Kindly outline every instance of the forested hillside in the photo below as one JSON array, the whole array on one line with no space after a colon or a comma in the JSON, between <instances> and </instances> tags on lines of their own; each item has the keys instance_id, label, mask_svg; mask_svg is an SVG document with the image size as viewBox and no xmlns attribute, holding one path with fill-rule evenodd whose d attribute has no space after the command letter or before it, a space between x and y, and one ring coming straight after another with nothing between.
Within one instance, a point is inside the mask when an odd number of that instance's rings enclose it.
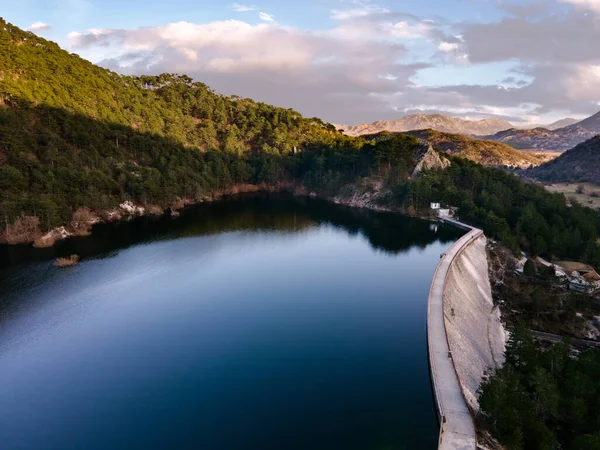
<instances>
[{"instance_id":1,"label":"forested hillside","mask_svg":"<svg viewBox=\"0 0 600 450\"><path fill-rule=\"evenodd\" d=\"M600 184L600 135L589 140L564 153L558 158L553 161L532 169L525 172L526 175L534 178L551 182L570 182L574 183L583 182L590 182L596 184Z\"/></svg>"},{"instance_id":2,"label":"forested hillside","mask_svg":"<svg viewBox=\"0 0 600 450\"><path fill-rule=\"evenodd\" d=\"M0 221L4 228L23 214L39 217L43 229L69 221L72 212L82 205L101 210L127 199L146 204L164 205L177 197L194 199L237 183L261 182L274 183L283 180L281 162L296 150L312 145L352 146L357 144L318 119L304 119L295 111L273 107L247 99L217 95L206 86L185 76L172 75L125 77L98 67L61 49L54 44L0 20Z\"/></svg>"},{"instance_id":3,"label":"forested hillside","mask_svg":"<svg viewBox=\"0 0 600 450\"><path fill-rule=\"evenodd\" d=\"M293 110L274 107L247 99L217 95L208 87L184 75L166 74L158 76L127 77L106 70L61 49L57 45L8 24L0 19L0 101L7 107L28 107L37 106L54 107L76 115L83 115L108 125L115 124L130 127L140 133L150 133L166 137L186 146L193 146L202 150L219 149L238 154L254 150L278 153L288 153L296 146L329 138L336 128L317 119L305 119ZM115 134L115 146L118 138Z\"/></svg>"},{"instance_id":4,"label":"forested hillside","mask_svg":"<svg viewBox=\"0 0 600 450\"><path fill-rule=\"evenodd\" d=\"M487 425L506 449L536 449L595 450L600 448L600 436L598 432L600 424L600 385L598 381L600 370L600 349L588 350L575 359L567 345L558 344L546 349L536 346L529 331L521 326L517 326L511 332L506 351L506 361L503 367L497 370L481 387L480 407Z\"/></svg>"},{"instance_id":5,"label":"forested hillside","mask_svg":"<svg viewBox=\"0 0 600 450\"><path fill-rule=\"evenodd\" d=\"M247 99L220 96L201 83L179 75L127 77L110 72L60 49L57 45L1 21L0 26L0 236L11 242L30 241L26 236L70 222L79 208L87 207L97 214L128 199L139 205L164 208L185 198L193 202L245 184L273 187L295 185L328 197L350 195L361 189L370 189L372 180L388 194L379 200L408 213L427 208L430 201L443 201L461 208L461 216L483 227L490 235L505 240L513 249L521 247L536 253L583 258L600 265L600 252L596 242L600 225L597 213L581 207L566 208L564 196L546 193L542 188L523 184L516 177L455 158L450 170L429 172L415 179L410 177L423 147L415 137L402 134L368 141L343 135L319 119L306 119L293 110L278 108ZM26 233L12 233L25 226ZM439 145L437 150L449 150Z\"/></svg>"},{"instance_id":6,"label":"forested hillside","mask_svg":"<svg viewBox=\"0 0 600 450\"><path fill-rule=\"evenodd\" d=\"M468 223L481 227L488 236L499 239L513 250L523 249L534 255L548 256L559 255L588 261L600 267L600 247L597 242L600 225L600 217L598 212L576 204L570 207L566 205L564 196L560 194L550 194L542 186L524 183L517 177L498 169L487 168L461 158L453 158L451 167L442 171L431 171L416 179L394 183L389 201L394 204L424 207L431 201L439 201L459 207L460 218Z\"/></svg>"}]
</instances>

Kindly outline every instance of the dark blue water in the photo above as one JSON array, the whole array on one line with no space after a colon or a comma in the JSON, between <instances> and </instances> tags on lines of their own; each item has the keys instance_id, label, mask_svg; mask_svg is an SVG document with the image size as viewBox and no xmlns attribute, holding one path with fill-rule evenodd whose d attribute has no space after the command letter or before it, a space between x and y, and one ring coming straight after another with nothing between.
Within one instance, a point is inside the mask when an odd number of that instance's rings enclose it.
<instances>
[{"instance_id":1,"label":"dark blue water","mask_svg":"<svg viewBox=\"0 0 600 450\"><path fill-rule=\"evenodd\" d=\"M121 449L284 450L379 450L436 448L437 426L428 375L425 314L429 282L440 255L458 235L454 230L442 228L435 232L427 222L386 214L365 213L318 202L279 198L251 197L195 208L178 219L139 220L117 226L98 226L91 238L67 241L56 249L37 251L22 247L1 248L0 278L0 448L7 449ZM76 251L84 257L78 267L57 270L47 258Z\"/></svg>"}]
</instances>

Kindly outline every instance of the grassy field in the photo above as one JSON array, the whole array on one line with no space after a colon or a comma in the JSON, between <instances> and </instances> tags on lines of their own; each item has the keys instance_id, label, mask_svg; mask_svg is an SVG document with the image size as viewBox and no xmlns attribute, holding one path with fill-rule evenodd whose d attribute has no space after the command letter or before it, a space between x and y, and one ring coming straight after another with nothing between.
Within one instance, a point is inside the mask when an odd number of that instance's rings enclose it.
<instances>
[{"instance_id":1,"label":"grassy field","mask_svg":"<svg viewBox=\"0 0 600 450\"><path fill-rule=\"evenodd\" d=\"M583 263L571 261L558 261L554 264L556 264L563 268L566 272L570 274L574 271L587 270L594 270L593 267Z\"/></svg>"},{"instance_id":2,"label":"grassy field","mask_svg":"<svg viewBox=\"0 0 600 450\"><path fill-rule=\"evenodd\" d=\"M563 193L569 200L575 200L585 206L596 209L600 209L600 186L589 183L555 183L545 185L546 189L551 192ZM581 186L584 191L579 191ZM594 196L598 194L598 198Z\"/></svg>"}]
</instances>

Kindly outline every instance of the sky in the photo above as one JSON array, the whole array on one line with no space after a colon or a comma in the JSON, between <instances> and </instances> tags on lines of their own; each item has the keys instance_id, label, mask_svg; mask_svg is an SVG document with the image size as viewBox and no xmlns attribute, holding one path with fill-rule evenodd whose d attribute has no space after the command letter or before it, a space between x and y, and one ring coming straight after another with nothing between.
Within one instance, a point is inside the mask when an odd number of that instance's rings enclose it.
<instances>
[{"instance_id":1,"label":"sky","mask_svg":"<svg viewBox=\"0 0 600 450\"><path fill-rule=\"evenodd\" d=\"M126 74L184 73L226 95L237 95L287 108L337 124L352 124L393 119L412 113L441 113L468 119L504 118L518 125L546 124L565 117L584 118L600 111L600 0L258 0L233 2L209 0L0 0L0 13L5 20L60 44L63 48L111 70Z\"/></svg>"}]
</instances>

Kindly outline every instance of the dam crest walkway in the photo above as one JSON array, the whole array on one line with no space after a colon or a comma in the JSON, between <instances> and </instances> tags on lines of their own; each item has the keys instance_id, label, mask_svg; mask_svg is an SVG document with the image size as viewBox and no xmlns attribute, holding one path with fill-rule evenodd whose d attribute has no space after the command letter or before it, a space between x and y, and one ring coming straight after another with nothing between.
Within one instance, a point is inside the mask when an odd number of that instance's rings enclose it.
<instances>
[{"instance_id":1,"label":"dam crest walkway","mask_svg":"<svg viewBox=\"0 0 600 450\"><path fill-rule=\"evenodd\" d=\"M440 430L438 448L442 450L476 450L476 432L473 418L463 394L448 341L444 316L444 296L446 281L450 269L455 259L473 242L483 236L483 231L450 219L444 221L461 228L469 231L452 245L442 256L434 274L429 294L427 324L428 345L431 375L436 407L440 424Z\"/></svg>"}]
</instances>

